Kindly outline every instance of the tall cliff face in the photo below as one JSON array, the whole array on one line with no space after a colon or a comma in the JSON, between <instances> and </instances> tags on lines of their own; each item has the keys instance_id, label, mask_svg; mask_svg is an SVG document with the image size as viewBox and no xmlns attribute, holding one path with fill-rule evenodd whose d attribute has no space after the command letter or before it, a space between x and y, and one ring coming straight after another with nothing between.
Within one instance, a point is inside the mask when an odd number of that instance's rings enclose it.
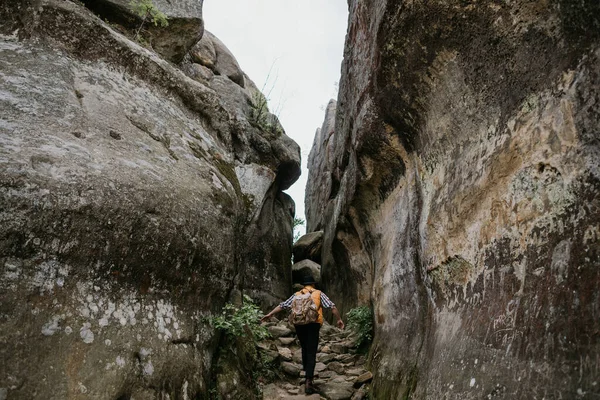
<instances>
[{"instance_id":1,"label":"tall cliff face","mask_svg":"<svg viewBox=\"0 0 600 400\"><path fill-rule=\"evenodd\" d=\"M299 147L285 135L276 119L254 100L261 96L224 46L211 35L213 70L196 62L206 51L188 47L178 67L119 32L125 29L112 8L99 18L78 2L58 0L20 1L0 4L0 144L0 359L0 397L14 399L73 399L186 398L206 397L217 339L203 318L243 291L269 306L290 294L293 201L282 192L296 180L300 171Z\"/></svg>"},{"instance_id":2,"label":"tall cliff face","mask_svg":"<svg viewBox=\"0 0 600 400\"><path fill-rule=\"evenodd\" d=\"M317 186L330 188L328 195L307 197L308 227L325 229L322 279L328 291L344 299L338 303L345 310L359 303L370 302L375 310L376 333L370 359L376 372L374 387L377 398L583 398L600 394L597 371L600 352L600 240L600 141L600 10L596 2L549 1L545 2L373 1L351 1L349 26L333 135L323 135L312 151L308 193L314 193Z\"/></svg>"}]
</instances>

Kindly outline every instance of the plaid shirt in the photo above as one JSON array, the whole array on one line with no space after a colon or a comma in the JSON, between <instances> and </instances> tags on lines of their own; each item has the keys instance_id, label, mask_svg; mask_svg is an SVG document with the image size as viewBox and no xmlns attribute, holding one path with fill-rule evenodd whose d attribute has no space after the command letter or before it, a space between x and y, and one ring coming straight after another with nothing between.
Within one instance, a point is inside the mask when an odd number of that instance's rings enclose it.
<instances>
[{"instance_id":1,"label":"plaid shirt","mask_svg":"<svg viewBox=\"0 0 600 400\"><path fill-rule=\"evenodd\" d=\"M335 307L335 305L321 290L320 293L321 306L325 308L331 308ZM279 306L283 309L287 309L291 308L292 301L295 296L295 294L289 298L285 301L279 304Z\"/></svg>"}]
</instances>

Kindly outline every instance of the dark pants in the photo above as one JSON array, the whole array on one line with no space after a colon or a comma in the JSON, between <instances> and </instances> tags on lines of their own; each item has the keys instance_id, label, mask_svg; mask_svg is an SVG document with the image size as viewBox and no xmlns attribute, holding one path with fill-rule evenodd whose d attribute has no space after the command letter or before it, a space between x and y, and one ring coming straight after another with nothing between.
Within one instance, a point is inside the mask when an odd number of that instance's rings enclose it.
<instances>
[{"instance_id":1,"label":"dark pants","mask_svg":"<svg viewBox=\"0 0 600 400\"><path fill-rule=\"evenodd\" d=\"M295 325L296 332L302 348L302 354L303 368L306 373L307 379L312 379L314 376L314 372L316 361L316 357L319 339L319 331L321 326L318 322L305 325Z\"/></svg>"}]
</instances>

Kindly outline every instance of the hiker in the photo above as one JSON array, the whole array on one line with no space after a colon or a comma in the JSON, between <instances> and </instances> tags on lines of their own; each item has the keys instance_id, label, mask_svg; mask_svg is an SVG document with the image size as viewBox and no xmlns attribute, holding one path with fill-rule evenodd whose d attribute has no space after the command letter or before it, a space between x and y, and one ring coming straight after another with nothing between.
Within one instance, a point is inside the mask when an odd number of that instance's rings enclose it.
<instances>
[{"instance_id":1,"label":"hiker","mask_svg":"<svg viewBox=\"0 0 600 400\"><path fill-rule=\"evenodd\" d=\"M288 299L281 303L260 320L264 322L284 309L292 309L290 316L290 321L295 327L296 332L302 348L302 358L303 368L306 374L305 393L311 394L316 392L313 383L320 328L323 323L323 307L331 309L333 314L337 319L336 323L339 329L344 329L344 324L335 305L322 291L316 290L314 286L316 283L312 276L305 276L301 283L305 287L300 291L295 293Z\"/></svg>"}]
</instances>

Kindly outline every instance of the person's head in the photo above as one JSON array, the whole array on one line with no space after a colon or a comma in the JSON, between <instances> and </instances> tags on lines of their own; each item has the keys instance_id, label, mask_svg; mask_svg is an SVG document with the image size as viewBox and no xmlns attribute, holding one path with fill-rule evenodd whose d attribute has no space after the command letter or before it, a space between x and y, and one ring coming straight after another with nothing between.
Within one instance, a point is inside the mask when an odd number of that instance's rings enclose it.
<instances>
[{"instance_id":1,"label":"person's head","mask_svg":"<svg viewBox=\"0 0 600 400\"><path fill-rule=\"evenodd\" d=\"M313 286L316 284L315 279L310 275L305 275L302 280L301 283L303 286L309 286L307 285Z\"/></svg>"}]
</instances>

